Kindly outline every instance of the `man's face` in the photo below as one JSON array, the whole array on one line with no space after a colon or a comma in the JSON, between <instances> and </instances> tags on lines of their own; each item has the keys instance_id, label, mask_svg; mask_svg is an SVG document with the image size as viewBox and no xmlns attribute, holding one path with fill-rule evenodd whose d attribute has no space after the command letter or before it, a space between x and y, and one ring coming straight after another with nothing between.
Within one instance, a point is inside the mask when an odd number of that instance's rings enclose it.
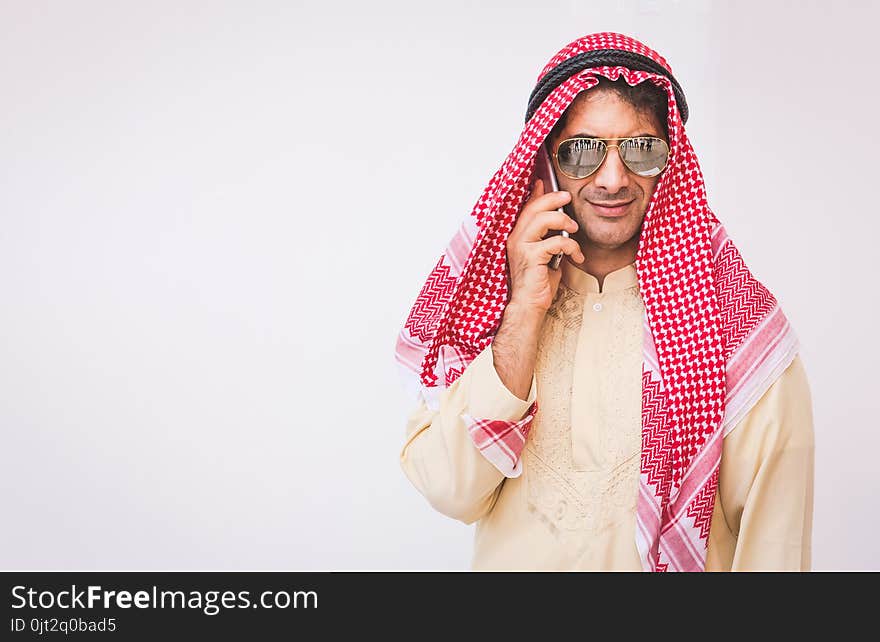
<instances>
[{"instance_id":1,"label":"man's face","mask_svg":"<svg viewBox=\"0 0 880 642\"><path fill-rule=\"evenodd\" d=\"M638 237L647 207L659 177L641 177L628 170L620 158L616 147L610 147L600 168L584 179L572 179L562 173L555 167L560 189L572 193L572 202L564 208L578 222L579 230L575 236L585 253L594 248L613 250L626 247L634 250L638 245ZM640 112L612 91L595 90L582 93L569 107L565 126L558 137L551 141L551 151L555 151L559 141L574 137L620 138L642 136L665 138L663 130L652 114ZM602 207L602 205L625 205L621 211Z\"/></svg>"}]
</instances>

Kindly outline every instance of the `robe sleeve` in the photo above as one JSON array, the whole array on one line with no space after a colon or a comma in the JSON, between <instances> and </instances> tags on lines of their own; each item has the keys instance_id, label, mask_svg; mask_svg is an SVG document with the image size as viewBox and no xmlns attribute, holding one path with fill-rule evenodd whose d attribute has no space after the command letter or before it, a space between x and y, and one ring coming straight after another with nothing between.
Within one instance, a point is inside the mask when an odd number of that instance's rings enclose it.
<instances>
[{"instance_id":1,"label":"robe sleeve","mask_svg":"<svg viewBox=\"0 0 880 642\"><path fill-rule=\"evenodd\" d=\"M811 395L802 359L798 356L724 440L719 481L719 496L722 506L724 524L729 530L733 547L730 568L734 571L810 571L814 473L814 434Z\"/></svg>"},{"instance_id":2,"label":"robe sleeve","mask_svg":"<svg viewBox=\"0 0 880 642\"><path fill-rule=\"evenodd\" d=\"M536 383L534 375L527 400L519 399L504 386L495 370L491 344L476 357L457 380L441 394L438 410L430 410L423 400L409 417L406 428L406 440L400 455L400 464L406 476L435 509L448 516L466 523L475 522L491 510L505 476L519 475L519 458L531 418L535 411Z\"/></svg>"}]
</instances>

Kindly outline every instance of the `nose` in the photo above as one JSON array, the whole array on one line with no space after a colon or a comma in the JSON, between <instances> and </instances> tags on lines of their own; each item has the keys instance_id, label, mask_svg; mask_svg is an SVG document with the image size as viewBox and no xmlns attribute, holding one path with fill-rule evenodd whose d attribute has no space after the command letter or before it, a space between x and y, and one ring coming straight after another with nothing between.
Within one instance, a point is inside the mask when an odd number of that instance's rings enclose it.
<instances>
[{"instance_id":1,"label":"nose","mask_svg":"<svg viewBox=\"0 0 880 642\"><path fill-rule=\"evenodd\" d=\"M611 194L615 194L623 188L628 187L629 183L629 173L619 154L619 150L617 145L609 145L605 158L602 164L594 175L593 184L606 190Z\"/></svg>"}]
</instances>

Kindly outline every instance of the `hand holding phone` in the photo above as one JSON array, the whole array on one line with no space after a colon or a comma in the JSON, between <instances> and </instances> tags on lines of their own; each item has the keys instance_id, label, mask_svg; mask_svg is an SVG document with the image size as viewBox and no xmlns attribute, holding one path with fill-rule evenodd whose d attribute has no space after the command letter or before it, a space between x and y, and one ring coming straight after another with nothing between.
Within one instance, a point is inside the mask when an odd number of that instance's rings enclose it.
<instances>
[{"instance_id":1,"label":"hand holding phone","mask_svg":"<svg viewBox=\"0 0 880 642\"><path fill-rule=\"evenodd\" d=\"M559 191L559 187L549 154L547 153L546 143L541 145L537 153L535 175L543 181L544 188L546 193L553 191ZM560 253L553 257L547 265L552 269L557 270L564 255ZM559 231L552 231L547 236L560 234L567 238L569 237L569 233L565 230ZM559 207L557 211L564 213L564 209Z\"/></svg>"}]
</instances>

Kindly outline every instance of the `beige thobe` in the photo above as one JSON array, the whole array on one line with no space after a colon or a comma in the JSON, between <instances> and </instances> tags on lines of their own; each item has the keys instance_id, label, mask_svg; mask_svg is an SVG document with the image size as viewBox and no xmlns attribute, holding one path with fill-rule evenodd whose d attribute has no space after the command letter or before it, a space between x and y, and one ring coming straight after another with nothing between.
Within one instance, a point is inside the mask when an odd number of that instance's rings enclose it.
<instances>
[{"instance_id":1,"label":"beige thobe","mask_svg":"<svg viewBox=\"0 0 880 642\"><path fill-rule=\"evenodd\" d=\"M490 345L442 395L438 411L420 404L409 417L400 462L407 477L438 511L466 523L477 522L472 567L476 570L641 570L635 536L641 438L641 393L643 309L634 263L606 275L601 293L597 279L564 261L561 285L543 325L530 397L520 400L506 389L494 368ZM707 554L707 570L810 570L814 450L811 396L802 360L798 356L724 440L719 480ZM461 415L512 421L521 419L536 397L539 408L522 453L523 472L518 478L505 478L474 446Z\"/></svg>"}]
</instances>

